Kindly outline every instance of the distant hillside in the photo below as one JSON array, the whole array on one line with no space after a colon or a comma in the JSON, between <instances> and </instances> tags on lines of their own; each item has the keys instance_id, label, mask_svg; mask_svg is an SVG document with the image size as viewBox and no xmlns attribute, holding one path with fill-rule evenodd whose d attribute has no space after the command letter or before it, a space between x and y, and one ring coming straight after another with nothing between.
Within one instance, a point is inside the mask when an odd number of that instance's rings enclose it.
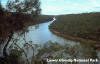
<instances>
[{"instance_id":1,"label":"distant hillside","mask_svg":"<svg viewBox=\"0 0 100 64\"><path fill-rule=\"evenodd\" d=\"M50 25L50 28L52 32L57 31L55 32L59 32L65 36L68 35L73 37L77 37L90 40L96 41L100 41L100 12L95 12L97 13L90 13L76 14L62 15L55 17L58 19Z\"/></svg>"}]
</instances>

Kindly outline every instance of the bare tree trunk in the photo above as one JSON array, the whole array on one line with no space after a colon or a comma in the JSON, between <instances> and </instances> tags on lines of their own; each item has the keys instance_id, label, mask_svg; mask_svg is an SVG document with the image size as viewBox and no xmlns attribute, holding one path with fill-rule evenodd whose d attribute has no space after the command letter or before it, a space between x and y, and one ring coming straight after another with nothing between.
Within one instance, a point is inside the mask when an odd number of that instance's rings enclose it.
<instances>
[{"instance_id":1,"label":"bare tree trunk","mask_svg":"<svg viewBox=\"0 0 100 64\"><path fill-rule=\"evenodd\" d=\"M13 34L12 30L9 36L8 35L8 40L3 49L3 54L6 58L8 56L7 51L7 49L8 45L12 38Z\"/></svg>"}]
</instances>

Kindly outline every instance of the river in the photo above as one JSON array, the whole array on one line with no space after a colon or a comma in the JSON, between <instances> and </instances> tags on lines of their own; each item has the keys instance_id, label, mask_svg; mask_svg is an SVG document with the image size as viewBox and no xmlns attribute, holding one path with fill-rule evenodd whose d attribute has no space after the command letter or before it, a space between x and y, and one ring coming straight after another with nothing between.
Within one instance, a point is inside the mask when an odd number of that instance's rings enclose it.
<instances>
[{"instance_id":1,"label":"river","mask_svg":"<svg viewBox=\"0 0 100 64\"><path fill-rule=\"evenodd\" d=\"M29 27L29 31L26 36L27 36L26 39L32 40L34 43L43 44L49 41L63 43L67 43L73 45L76 43L73 41L67 40L52 33L49 29L49 25L57 19L54 18L53 20L48 22L39 24Z\"/></svg>"},{"instance_id":2,"label":"river","mask_svg":"<svg viewBox=\"0 0 100 64\"><path fill-rule=\"evenodd\" d=\"M86 54L90 54L91 57L92 55L91 51L89 53L87 49L92 50L91 49L93 48L89 49L88 46L84 48L83 49L84 45L83 47L79 45L81 44L78 42L73 41L65 39L62 37L56 35L52 33L49 29L49 25L56 20L55 16L52 21L49 21L44 23L33 25L28 27L28 31L26 32L22 35L21 35L17 33L14 34L13 39L10 43L8 47L9 50L8 51L12 50L10 49L16 47L16 44L15 46L14 41L17 45L18 46L21 48L23 48L27 54L28 58L31 59L32 59L33 53L33 48L28 48L26 51L25 48L26 50L25 43L27 43L31 45L29 47L33 46L34 48L33 44L37 45L35 44L42 45L50 41L52 42L56 42L61 44L64 45L62 44L67 44L69 46L75 47L73 46L78 45L78 46L74 48L76 48L75 51L77 51L78 54L75 56L79 56L81 59L83 57L84 58ZM37 54L37 51L35 51L35 54ZM69 50L72 51L72 50L73 49ZM30 61L31 63L31 60Z\"/></svg>"},{"instance_id":3,"label":"river","mask_svg":"<svg viewBox=\"0 0 100 64\"><path fill-rule=\"evenodd\" d=\"M66 43L67 44L72 45L79 44L75 42L70 40L65 39L62 37L56 35L52 33L49 29L49 25L56 20L54 17L52 21L49 21L44 23L33 25L29 27L28 26L28 31L29 32L25 33L25 38L27 41L32 41L33 43L42 45L49 41L56 42L58 42L62 44ZM20 38L19 42L20 46L24 44L22 43L20 43L20 41L24 42L22 40L24 37L21 36L21 40ZM16 34L15 33L15 35L16 35ZM16 37L15 36L15 38L16 38Z\"/></svg>"}]
</instances>

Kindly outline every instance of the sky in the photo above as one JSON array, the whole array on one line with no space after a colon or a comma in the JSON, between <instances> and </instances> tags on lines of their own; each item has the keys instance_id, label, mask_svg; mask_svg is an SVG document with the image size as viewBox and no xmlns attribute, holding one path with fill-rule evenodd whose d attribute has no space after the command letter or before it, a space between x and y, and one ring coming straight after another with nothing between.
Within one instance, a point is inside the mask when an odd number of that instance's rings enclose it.
<instances>
[{"instance_id":1,"label":"sky","mask_svg":"<svg viewBox=\"0 0 100 64\"><path fill-rule=\"evenodd\" d=\"M79 13L87 12L91 12L98 11L96 12L100 11L100 0L40 0L41 2L42 15L43 14L49 15L53 15L66 14ZM6 1L7 0L2 0L2 2L5 6Z\"/></svg>"}]
</instances>

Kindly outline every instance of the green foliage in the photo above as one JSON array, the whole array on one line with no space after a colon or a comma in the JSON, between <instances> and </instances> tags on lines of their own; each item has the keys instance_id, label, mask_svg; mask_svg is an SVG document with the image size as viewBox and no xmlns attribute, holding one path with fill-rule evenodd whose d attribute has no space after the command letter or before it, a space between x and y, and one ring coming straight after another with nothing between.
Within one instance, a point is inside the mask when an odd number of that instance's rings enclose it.
<instances>
[{"instance_id":1,"label":"green foliage","mask_svg":"<svg viewBox=\"0 0 100 64\"><path fill-rule=\"evenodd\" d=\"M100 42L100 36L97 35L100 35L100 21L99 23L100 19L99 16L100 18L100 13L98 12L96 13L90 13L76 14L63 15L57 16L57 20L50 25L50 28L55 30L63 34L68 35L74 36L77 37L81 37L86 39L95 40L99 40Z\"/></svg>"},{"instance_id":2,"label":"green foliage","mask_svg":"<svg viewBox=\"0 0 100 64\"><path fill-rule=\"evenodd\" d=\"M78 58L97 58L96 55L96 53L92 46L92 44L91 46L89 42L84 42L83 44L77 45L79 44L72 46L66 44L62 45L58 43L54 43L50 41L48 43L44 44L43 48L40 49L38 55L37 53L37 57L41 58L42 57L43 58L44 57L56 59L59 58L57 59L64 58L66 59L71 58L71 59Z\"/></svg>"},{"instance_id":3,"label":"green foliage","mask_svg":"<svg viewBox=\"0 0 100 64\"><path fill-rule=\"evenodd\" d=\"M13 49L10 53L9 57L7 58L10 60L7 60L11 63L9 64L21 64L22 62L21 56L22 56L21 52L16 49Z\"/></svg>"},{"instance_id":4,"label":"green foliage","mask_svg":"<svg viewBox=\"0 0 100 64\"><path fill-rule=\"evenodd\" d=\"M40 64L46 59L44 58L59 59L67 59L82 58L95 58L93 59L97 58L96 53L96 51L92 48L93 44L90 43L90 41L85 42L85 40L83 43L72 46L71 46L67 44L62 45L56 42L53 42L49 41L46 43L41 47L37 45L31 44L32 41L29 42L31 43L25 43L25 45L22 45L25 47L21 47L26 50L27 48L26 47L30 48L31 47L38 47L36 48L31 48L33 49L29 51L29 52L33 50L34 54L36 49L37 50L37 54L33 55L32 59L30 60L32 60L31 63ZM24 59L22 62L22 57L23 51L18 50L21 48L17 47L13 47L16 49L12 49L11 54L10 52L9 58L12 59L8 61L10 62L14 62L18 63L18 64L26 62L25 61ZM28 56L27 52L26 53ZM14 59L11 58L16 58Z\"/></svg>"},{"instance_id":5,"label":"green foliage","mask_svg":"<svg viewBox=\"0 0 100 64\"><path fill-rule=\"evenodd\" d=\"M95 49L93 48L95 44L91 41L85 41L80 43L82 48L86 49L82 51L84 52L82 52L83 54L86 53L88 54L84 55L88 58L95 58L93 59L97 58L97 55L95 55L96 53ZM89 52L90 52L90 53L89 54Z\"/></svg>"},{"instance_id":6,"label":"green foliage","mask_svg":"<svg viewBox=\"0 0 100 64\"><path fill-rule=\"evenodd\" d=\"M11 1L13 0L8 0L7 5L6 6L8 11L11 12L24 13L28 14L26 13L36 15L40 14L41 9L40 8L40 4L39 0L22 0L24 1L19 0L15 0Z\"/></svg>"},{"instance_id":7,"label":"green foliage","mask_svg":"<svg viewBox=\"0 0 100 64\"><path fill-rule=\"evenodd\" d=\"M0 64L24 64L24 63L21 57L22 55L20 51L16 49L12 49L14 50L11 50L10 54L8 55L10 56L4 57L5 58L0 60Z\"/></svg>"}]
</instances>

